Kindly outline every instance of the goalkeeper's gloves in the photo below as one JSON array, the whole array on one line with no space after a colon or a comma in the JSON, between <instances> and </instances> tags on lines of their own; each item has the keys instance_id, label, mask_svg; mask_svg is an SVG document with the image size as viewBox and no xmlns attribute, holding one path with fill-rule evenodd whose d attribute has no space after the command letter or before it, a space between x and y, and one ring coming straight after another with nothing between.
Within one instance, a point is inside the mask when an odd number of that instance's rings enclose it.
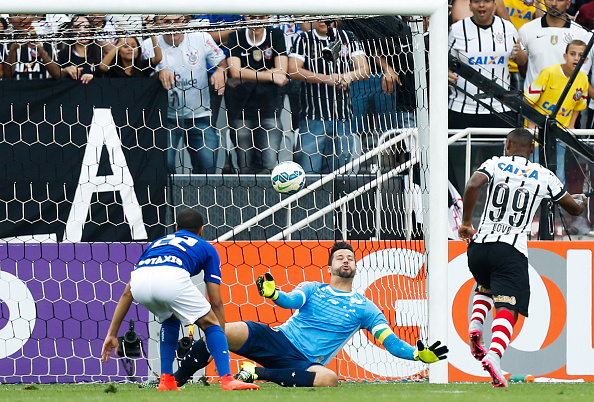
<instances>
[{"instance_id":1,"label":"goalkeeper's gloves","mask_svg":"<svg viewBox=\"0 0 594 402\"><path fill-rule=\"evenodd\" d=\"M445 345L440 346L441 342L437 341L432 345L426 348L421 340L417 340L417 350L414 351L413 356L416 361L420 360L425 363L433 363L447 358L446 353L450 352Z\"/></svg>"},{"instance_id":2,"label":"goalkeeper's gloves","mask_svg":"<svg viewBox=\"0 0 594 402\"><path fill-rule=\"evenodd\" d=\"M256 282L259 294L262 296L269 298L274 301L279 297L279 293L277 289L273 277L269 272L264 275L259 276Z\"/></svg>"}]
</instances>

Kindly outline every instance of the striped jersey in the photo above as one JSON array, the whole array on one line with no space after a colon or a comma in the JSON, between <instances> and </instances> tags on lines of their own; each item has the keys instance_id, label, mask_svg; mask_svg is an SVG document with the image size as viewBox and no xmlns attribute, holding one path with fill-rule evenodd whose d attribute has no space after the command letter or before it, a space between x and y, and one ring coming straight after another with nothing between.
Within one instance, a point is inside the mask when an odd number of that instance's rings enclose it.
<instances>
[{"instance_id":1,"label":"striped jersey","mask_svg":"<svg viewBox=\"0 0 594 402\"><path fill-rule=\"evenodd\" d=\"M472 241L479 243L501 242L509 244L527 256L527 234L530 230L530 226L537 209L544 198L549 198L556 202L560 200L567 193L561 182L554 173L539 164L531 162L522 156L494 157L484 162L477 171L487 176L488 180L488 190L484 209L478 229Z\"/></svg>"},{"instance_id":2,"label":"striped jersey","mask_svg":"<svg viewBox=\"0 0 594 402\"><path fill-rule=\"evenodd\" d=\"M518 32L511 22L495 16L491 25L485 26L477 25L472 17L465 18L453 24L450 29L449 38L449 45L450 53L485 76L496 81L505 88L509 87L510 72L509 67L509 57L517 40ZM450 92L449 109L458 113L477 114L491 114L489 110L478 104L463 92L454 88ZM463 77L459 77L456 86L475 96L480 92L474 85L468 82ZM492 98L483 98L483 102L488 104L499 112L506 112L511 110Z\"/></svg>"},{"instance_id":3,"label":"striped jersey","mask_svg":"<svg viewBox=\"0 0 594 402\"><path fill-rule=\"evenodd\" d=\"M575 39L579 39L587 43L590 36L588 32L576 24L569 21L562 27L552 27L548 25L545 16L534 20L525 24L520 28L519 33L521 39L521 43L528 53L528 60L526 76L524 86L524 91L527 91L530 85L538 76L543 69L552 65L564 63L565 61L563 57L568 43ZM588 74L592 65L592 49L580 70Z\"/></svg>"},{"instance_id":4,"label":"striped jersey","mask_svg":"<svg viewBox=\"0 0 594 402\"><path fill-rule=\"evenodd\" d=\"M555 108L557 103L569 80L562 70L561 65L552 65L542 70L540 74L525 93L525 97L537 106L537 109L544 114L550 114ZM563 102L560 110L556 117L559 124L565 127L569 127L574 110L577 112L586 108L587 104L587 96L589 83L587 75L582 71L580 71Z\"/></svg>"},{"instance_id":5,"label":"striped jersey","mask_svg":"<svg viewBox=\"0 0 594 402\"><path fill-rule=\"evenodd\" d=\"M211 35L205 32L191 32L184 35L182 42L174 46L167 43L163 36L158 36L157 41L162 51L162 59L156 69L158 71L165 69L172 71L176 78L176 83L168 92L169 106L167 115L169 119L190 119L203 117L211 115L207 70L208 66L216 66L226 58L223 50L219 48Z\"/></svg>"},{"instance_id":6,"label":"striped jersey","mask_svg":"<svg viewBox=\"0 0 594 402\"><path fill-rule=\"evenodd\" d=\"M221 283L221 279L220 258L217 251L214 246L192 232L184 230L180 230L176 232L158 239L149 245L139 259L139 261L136 265L135 270L139 270L146 266L167 266L173 269L180 268L189 272L190 276L195 276L204 270L204 281L219 284Z\"/></svg>"},{"instance_id":7,"label":"striped jersey","mask_svg":"<svg viewBox=\"0 0 594 402\"><path fill-rule=\"evenodd\" d=\"M329 38L320 36L314 29L302 33L297 39L289 57L294 57L304 62L303 68L316 73L329 75L334 73L343 74L354 69L352 61L354 57L365 55L356 38L352 32L332 28L337 38L342 44L338 60L335 64L325 61L322 55L322 49L329 46L331 42ZM303 83L301 92L302 104L301 118L316 120L341 120L350 119L352 115L352 102L349 89L344 90L321 83Z\"/></svg>"},{"instance_id":8,"label":"striped jersey","mask_svg":"<svg viewBox=\"0 0 594 402\"><path fill-rule=\"evenodd\" d=\"M303 301L301 306L287 322L275 328L283 332L295 347L313 363L318 363L324 365L330 362L358 329L365 328L373 334L380 329L389 328L386 318L375 304L364 296L353 291L345 292L334 289L329 285L314 281L301 283L289 295L296 292L302 295Z\"/></svg>"}]
</instances>

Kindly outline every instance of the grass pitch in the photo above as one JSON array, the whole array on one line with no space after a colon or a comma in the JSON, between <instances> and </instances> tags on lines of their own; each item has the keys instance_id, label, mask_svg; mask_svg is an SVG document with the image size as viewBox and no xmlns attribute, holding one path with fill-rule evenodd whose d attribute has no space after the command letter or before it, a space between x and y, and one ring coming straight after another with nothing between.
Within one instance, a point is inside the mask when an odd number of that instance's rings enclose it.
<instances>
[{"instance_id":1,"label":"grass pitch","mask_svg":"<svg viewBox=\"0 0 594 402\"><path fill-rule=\"evenodd\" d=\"M179 392L159 392L155 389L140 389L134 384L98 384L16 385L0 384L0 400L13 402L46 400L51 401L156 401L160 402L170 400L178 402L185 401L195 402L199 400L221 402L234 401L238 402L293 401L333 401L342 402L365 401L393 401L403 399L419 401L429 400L434 401L499 401L503 400L534 401L593 400L594 396L594 383L560 384L512 383L508 389L494 388L488 383L453 383L447 384L409 383L342 383L336 388L283 388L273 383L262 383L260 391L239 391L223 392L217 384L207 386L200 384L188 384Z\"/></svg>"}]
</instances>

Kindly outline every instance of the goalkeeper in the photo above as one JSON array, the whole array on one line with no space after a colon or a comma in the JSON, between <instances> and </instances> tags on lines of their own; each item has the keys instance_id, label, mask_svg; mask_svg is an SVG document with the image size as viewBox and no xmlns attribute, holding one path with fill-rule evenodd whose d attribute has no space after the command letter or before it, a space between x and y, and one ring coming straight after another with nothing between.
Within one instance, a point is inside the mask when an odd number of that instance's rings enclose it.
<instances>
[{"instance_id":1,"label":"goalkeeper","mask_svg":"<svg viewBox=\"0 0 594 402\"><path fill-rule=\"evenodd\" d=\"M254 363L245 361L236 377L242 381L267 380L283 386L313 387L324 386L338 386L338 377L335 372L325 367L336 355L349 338L361 328L367 329L393 355L406 360L420 360L426 363L432 363L446 358L447 348L438 341L427 349L419 339L416 348L398 338L391 330L384 315L372 301L352 290L352 282L357 270L353 247L343 242L336 242L331 251L329 261L330 284L315 282L304 282L288 293L277 290L271 274L259 277L256 283L260 294L272 300L280 307L297 310L289 320L280 326L272 328L264 324L251 321L228 323L225 330L230 350L258 363L264 367L256 367ZM184 385L197 370L206 366L211 358L203 339L196 342L183 360L175 376L179 386Z\"/></svg>"}]
</instances>

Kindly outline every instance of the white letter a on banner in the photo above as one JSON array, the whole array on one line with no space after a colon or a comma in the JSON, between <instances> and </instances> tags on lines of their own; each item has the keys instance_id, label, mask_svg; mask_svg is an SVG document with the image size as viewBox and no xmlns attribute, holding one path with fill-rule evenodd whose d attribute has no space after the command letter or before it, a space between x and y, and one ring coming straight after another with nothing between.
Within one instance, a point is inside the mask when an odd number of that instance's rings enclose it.
<instances>
[{"instance_id":1,"label":"white letter a on banner","mask_svg":"<svg viewBox=\"0 0 594 402\"><path fill-rule=\"evenodd\" d=\"M82 241L83 228L88 215L93 194L101 192L119 192L125 217L130 227L132 240L145 240L148 236L143 222L142 211L137 199L134 189L134 183L123 152L120 138L110 109L101 109L97 108L94 112L83 159L80 176L73 203L70 211L65 230L64 241L73 242ZM111 168L113 175L107 176L97 176L101 154L104 145L107 149Z\"/></svg>"}]
</instances>

